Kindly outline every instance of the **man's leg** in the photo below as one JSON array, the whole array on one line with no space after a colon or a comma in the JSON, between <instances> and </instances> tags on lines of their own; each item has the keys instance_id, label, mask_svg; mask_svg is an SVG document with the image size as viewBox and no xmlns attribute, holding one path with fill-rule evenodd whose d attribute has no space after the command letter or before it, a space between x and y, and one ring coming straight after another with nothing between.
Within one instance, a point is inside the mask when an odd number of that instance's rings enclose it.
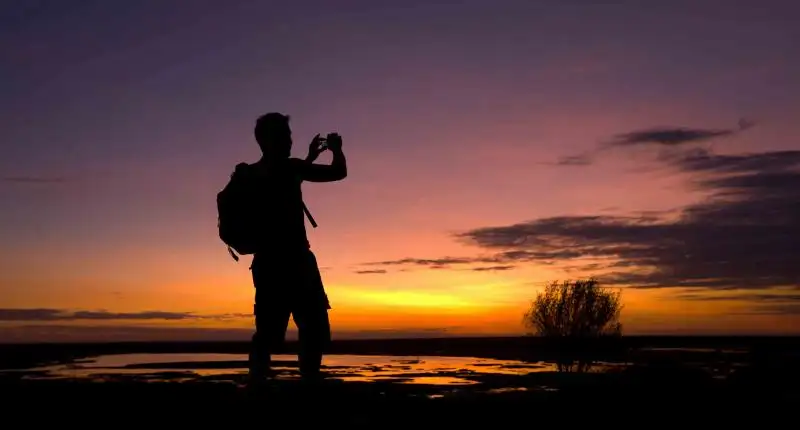
<instances>
[{"instance_id":1,"label":"man's leg","mask_svg":"<svg viewBox=\"0 0 800 430\"><path fill-rule=\"evenodd\" d=\"M315 379L320 377L320 370L323 355L329 344L331 335L328 315L328 311L323 307L313 306L315 307L305 307L298 309L294 312L294 321L298 328L299 340L299 354L298 354L301 377L305 379Z\"/></svg>"},{"instance_id":2,"label":"man's leg","mask_svg":"<svg viewBox=\"0 0 800 430\"><path fill-rule=\"evenodd\" d=\"M261 379L270 375L271 369L271 355L275 354L278 349L283 343L290 315L290 311L288 307L284 306L278 306L267 304L260 306L257 303L255 312L256 328L255 332L252 338L252 345L250 357L250 371L251 379Z\"/></svg>"},{"instance_id":3,"label":"man's leg","mask_svg":"<svg viewBox=\"0 0 800 430\"><path fill-rule=\"evenodd\" d=\"M273 290L268 283L270 279L268 278L269 272L265 272L263 268L252 267L253 277L256 288L254 309L255 327L255 332L252 338L250 358L250 379L258 381L269 375L271 364L271 355L275 353L278 347L283 343L291 311L287 302L280 297L269 293Z\"/></svg>"},{"instance_id":4,"label":"man's leg","mask_svg":"<svg viewBox=\"0 0 800 430\"><path fill-rule=\"evenodd\" d=\"M298 328L299 342L299 360L301 376L305 378L316 378L320 376L320 369L323 354L326 350L331 340L331 333L328 313L329 305L316 259L313 253L309 251L307 255L301 276L300 294L293 310L294 321Z\"/></svg>"}]
</instances>

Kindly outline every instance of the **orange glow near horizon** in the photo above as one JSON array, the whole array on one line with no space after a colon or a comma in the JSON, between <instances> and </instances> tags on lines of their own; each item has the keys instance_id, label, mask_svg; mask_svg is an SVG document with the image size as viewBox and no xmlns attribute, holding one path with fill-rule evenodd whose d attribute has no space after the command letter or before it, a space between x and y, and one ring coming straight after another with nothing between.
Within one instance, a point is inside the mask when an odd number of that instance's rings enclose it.
<instances>
[{"instance_id":1,"label":"orange glow near horizon","mask_svg":"<svg viewBox=\"0 0 800 430\"><path fill-rule=\"evenodd\" d=\"M358 275L333 271L324 276L333 308L330 313L334 336L347 338L349 333L386 331L416 333L424 331L445 336L470 335L518 335L524 332L522 317L530 302L548 279L557 279L558 270L548 267L541 271L531 268L499 273L479 273L466 270L421 269L393 274ZM132 313L153 310L190 313L199 317L171 321L151 320L68 321L59 323L68 326L114 327L120 326L173 329L179 328L251 331L252 288L245 265L231 263L234 275L211 278L195 283L164 283L122 292L102 294L109 288L97 288L94 293L75 295L67 284L61 294L51 292L38 294L33 287L8 307L36 307ZM674 295L684 289L639 290L624 287L622 321L627 334L680 334L697 332L698 327L711 334L739 333L768 334L777 330L792 331L795 320L788 316L747 314L748 305L735 300L707 302L674 299ZM31 325L51 323L32 322ZM340 284L339 279L349 280Z\"/></svg>"}]
</instances>

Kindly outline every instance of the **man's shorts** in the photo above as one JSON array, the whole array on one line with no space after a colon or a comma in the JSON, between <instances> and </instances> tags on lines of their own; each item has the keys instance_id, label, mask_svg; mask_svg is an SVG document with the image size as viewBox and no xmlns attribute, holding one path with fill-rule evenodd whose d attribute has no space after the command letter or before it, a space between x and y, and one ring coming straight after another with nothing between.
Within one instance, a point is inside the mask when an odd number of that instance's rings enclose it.
<instances>
[{"instance_id":1,"label":"man's shorts","mask_svg":"<svg viewBox=\"0 0 800 430\"><path fill-rule=\"evenodd\" d=\"M290 314L297 325L301 343L312 345L327 344L330 340L330 327L327 310L331 308L324 287L315 255L309 249L293 253L284 252L273 255L257 254L254 258L251 268L255 289L256 289L254 311L256 331L271 346L277 346L284 342Z\"/></svg>"}]
</instances>

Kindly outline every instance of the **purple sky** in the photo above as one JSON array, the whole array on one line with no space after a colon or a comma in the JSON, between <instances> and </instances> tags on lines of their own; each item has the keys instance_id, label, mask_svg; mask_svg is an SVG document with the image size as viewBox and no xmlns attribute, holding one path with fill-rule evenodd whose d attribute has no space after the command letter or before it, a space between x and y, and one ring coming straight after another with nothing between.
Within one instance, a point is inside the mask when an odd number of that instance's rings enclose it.
<instances>
[{"instance_id":1,"label":"purple sky","mask_svg":"<svg viewBox=\"0 0 800 430\"><path fill-rule=\"evenodd\" d=\"M311 236L331 283L352 286L362 282L350 269L363 262L456 254L464 250L447 236L451 231L520 222L548 216L596 213L613 207L623 211L667 209L691 203L689 193L656 173L647 182L630 179L639 159L613 153L607 163L573 171L549 164L561 157L585 151L611 136L657 126L727 129L744 116L758 125L738 137L713 142L715 151L734 153L798 149L800 102L800 4L794 1L402 1L303 1L281 2L227 0L7 1L0 9L0 200L0 307L120 308L111 293L166 289L219 275L231 282L247 282L246 272L229 268L216 233L215 195L236 162L258 159L251 128L258 114L275 110L291 114L295 140L294 156L302 156L314 133L341 132L349 159L350 177L342 184L305 187L306 199L321 227ZM85 301L69 298L87 291L105 291L109 296ZM195 298L180 295L180 310L192 309ZM372 279L370 286L402 288L387 280ZM141 299L136 306L160 307L156 299ZM520 286L520 279L502 279Z\"/></svg>"}]
</instances>

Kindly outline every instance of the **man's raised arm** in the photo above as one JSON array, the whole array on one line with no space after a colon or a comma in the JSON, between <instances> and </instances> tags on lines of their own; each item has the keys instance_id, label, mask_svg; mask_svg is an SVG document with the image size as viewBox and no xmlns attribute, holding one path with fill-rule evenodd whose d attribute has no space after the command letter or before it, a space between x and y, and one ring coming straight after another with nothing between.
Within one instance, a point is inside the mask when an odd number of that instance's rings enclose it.
<instances>
[{"instance_id":1,"label":"man's raised arm","mask_svg":"<svg viewBox=\"0 0 800 430\"><path fill-rule=\"evenodd\" d=\"M328 148L332 153L332 161L330 165L314 164L313 161L318 153L313 155L311 151L302 167L302 179L311 182L329 182L343 180L347 175L347 171L346 158L342 149L342 138L337 134L329 134L326 140Z\"/></svg>"}]
</instances>

